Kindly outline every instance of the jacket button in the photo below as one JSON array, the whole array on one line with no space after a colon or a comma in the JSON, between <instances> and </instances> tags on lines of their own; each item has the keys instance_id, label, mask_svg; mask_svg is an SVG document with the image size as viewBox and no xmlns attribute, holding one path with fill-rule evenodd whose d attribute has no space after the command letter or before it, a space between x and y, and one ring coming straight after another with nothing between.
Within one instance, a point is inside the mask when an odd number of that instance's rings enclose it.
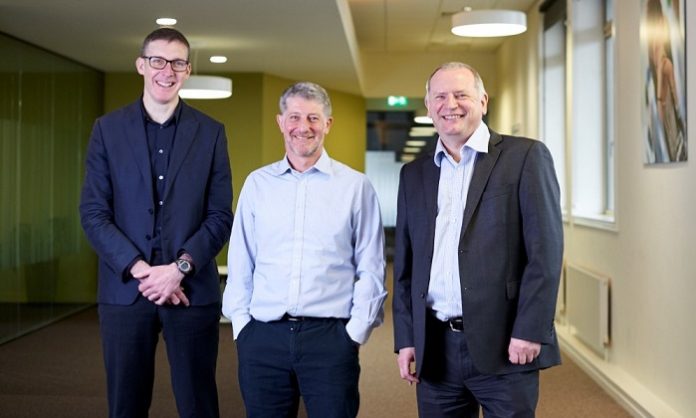
<instances>
[{"instance_id":1,"label":"jacket button","mask_svg":"<svg viewBox=\"0 0 696 418\"><path fill-rule=\"evenodd\" d=\"M148 211L148 213L152 215L154 212L155 211L151 208L149 208Z\"/></svg>"},{"instance_id":2,"label":"jacket button","mask_svg":"<svg viewBox=\"0 0 696 418\"><path fill-rule=\"evenodd\" d=\"M147 241L148 239L148 242L151 238L151 237L148 233L145 237Z\"/></svg>"},{"instance_id":3,"label":"jacket button","mask_svg":"<svg viewBox=\"0 0 696 418\"><path fill-rule=\"evenodd\" d=\"M425 293L420 293L420 298L423 299L425 298Z\"/></svg>"}]
</instances>

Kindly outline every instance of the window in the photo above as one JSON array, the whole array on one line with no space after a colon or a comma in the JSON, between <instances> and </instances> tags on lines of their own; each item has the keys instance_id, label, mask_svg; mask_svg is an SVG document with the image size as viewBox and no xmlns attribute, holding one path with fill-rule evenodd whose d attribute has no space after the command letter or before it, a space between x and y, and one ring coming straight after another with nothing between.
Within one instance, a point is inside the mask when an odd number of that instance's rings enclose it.
<instances>
[{"instance_id":1,"label":"window","mask_svg":"<svg viewBox=\"0 0 696 418\"><path fill-rule=\"evenodd\" d=\"M543 138L553 155L559 181L561 185L561 203L565 219L572 218L573 222L593 226L613 228L614 216L614 96L613 59L614 55L613 0L550 0L541 5L540 11L544 14L542 85Z\"/></svg>"},{"instance_id":2,"label":"window","mask_svg":"<svg viewBox=\"0 0 696 418\"><path fill-rule=\"evenodd\" d=\"M544 14L544 31L542 37L542 110L543 119L542 134L542 139L551 152L561 192L561 207L565 218L567 213L566 182L566 95L566 56L565 45L566 41L565 26L565 6L563 1L545 2L541 9Z\"/></svg>"}]
</instances>

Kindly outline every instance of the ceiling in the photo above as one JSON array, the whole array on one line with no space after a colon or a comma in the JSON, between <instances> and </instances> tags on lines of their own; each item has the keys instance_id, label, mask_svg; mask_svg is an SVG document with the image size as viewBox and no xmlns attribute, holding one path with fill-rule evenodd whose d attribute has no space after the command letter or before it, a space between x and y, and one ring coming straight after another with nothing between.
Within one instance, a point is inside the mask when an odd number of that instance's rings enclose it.
<instances>
[{"instance_id":1,"label":"ceiling","mask_svg":"<svg viewBox=\"0 0 696 418\"><path fill-rule=\"evenodd\" d=\"M528 11L539 0L206 0L186 1L152 0L0 0L0 31L106 72L134 72L134 61L144 36L156 27L155 17L173 17L179 20L176 27L186 35L192 44L194 72L262 72L290 79L315 81L329 88L369 97L383 97L393 94L415 97L422 96L422 86L433 67L445 61L456 59L473 63L493 60L502 38L477 39L456 37L449 32L450 16L468 6L477 9L501 8ZM208 61L209 55L227 55L228 63L213 64Z\"/></svg>"}]
</instances>

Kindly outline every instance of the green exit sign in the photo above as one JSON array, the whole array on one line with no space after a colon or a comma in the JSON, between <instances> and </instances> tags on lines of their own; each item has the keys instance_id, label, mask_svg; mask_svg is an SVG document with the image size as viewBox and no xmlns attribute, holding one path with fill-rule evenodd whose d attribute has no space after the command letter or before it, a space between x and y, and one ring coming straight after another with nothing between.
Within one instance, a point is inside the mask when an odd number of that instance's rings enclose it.
<instances>
[{"instance_id":1,"label":"green exit sign","mask_svg":"<svg viewBox=\"0 0 696 418\"><path fill-rule=\"evenodd\" d=\"M387 103L389 107L404 107L408 105L408 99L404 96L388 96Z\"/></svg>"}]
</instances>

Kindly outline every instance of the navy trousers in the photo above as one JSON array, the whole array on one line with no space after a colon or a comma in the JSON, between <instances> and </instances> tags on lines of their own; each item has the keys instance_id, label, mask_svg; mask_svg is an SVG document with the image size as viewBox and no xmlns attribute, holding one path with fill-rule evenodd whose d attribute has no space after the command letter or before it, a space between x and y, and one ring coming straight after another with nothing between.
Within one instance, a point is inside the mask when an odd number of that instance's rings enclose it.
<instances>
[{"instance_id":1,"label":"navy trousers","mask_svg":"<svg viewBox=\"0 0 696 418\"><path fill-rule=\"evenodd\" d=\"M215 377L219 338L219 324L220 308L219 304L186 307L182 306L158 306L140 295L135 303L129 306L100 304L98 308L104 359L106 369L109 412L111 418L136 418L147 417L151 402L154 379L155 353L160 331L163 331L171 373L171 381L180 417L219 417L217 390Z\"/></svg>"},{"instance_id":2,"label":"navy trousers","mask_svg":"<svg viewBox=\"0 0 696 418\"><path fill-rule=\"evenodd\" d=\"M501 375L482 374L476 369L469 354L464 333L451 330L448 324L439 320L432 315L428 315L426 327L426 340L425 357L417 390L417 397L419 416L425 418L479 418L479 407L483 407L484 418L534 418L539 390L539 370Z\"/></svg>"},{"instance_id":3,"label":"navy trousers","mask_svg":"<svg viewBox=\"0 0 696 418\"><path fill-rule=\"evenodd\" d=\"M284 319L267 323L253 320L244 327L237 337L237 348L239 364L238 377L248 418L288 418L297 416L300 396L304 401L309 418L353 418L357 416L359 405L358 385L360 370L357 345L351 340L345 329L344 320L331 318L323 319L316 318L294 320Z\"/></svg>"}]
</instances>

